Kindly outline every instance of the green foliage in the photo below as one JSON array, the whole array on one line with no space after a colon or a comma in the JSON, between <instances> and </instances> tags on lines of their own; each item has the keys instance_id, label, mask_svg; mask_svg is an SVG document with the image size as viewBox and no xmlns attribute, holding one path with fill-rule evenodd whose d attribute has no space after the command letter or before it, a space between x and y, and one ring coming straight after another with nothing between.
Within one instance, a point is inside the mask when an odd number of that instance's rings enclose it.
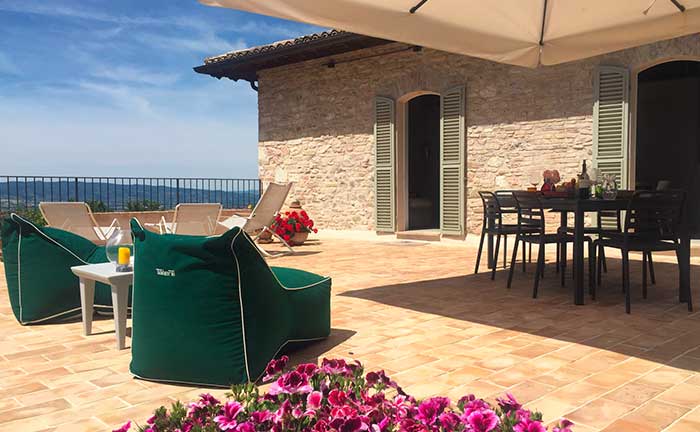
<instances>
[{"instance_id":1,"label":"green foliage","mask_svg":"<svg viewBox=\"0 0 700 432\"><path fill-rule=\"evenodd\" d=\"M151 211L159 211L163 209L162 205L158 202L151 200L144 200L142 201L128 201L126 204L125 209L132 212Z\"/></svg>"},{"instance_id":2,"label":"green foliage","mask_svg":"<svg viewBox=\"0 0 700 432\"><path fill-rule=\"evenodd\" d=\"M0 213L0 226L5 217L9 217L10 213L15 213L21 217L27 220L33 224L40 227L42 226L46 226L47 224L38 208L22 206L11 211L3 213Z\"/></svg>"},{"instance_id":3,"label":"green foliage","mask_svg":"<svg viewBox=\"0 0 700 432\"><path fill-rule=\"evenodd\" d=\"M89 200L91 201L87 201L87 203L93 213L108 212L113 211L101 200Z\"/></svg>"}]
</instances>

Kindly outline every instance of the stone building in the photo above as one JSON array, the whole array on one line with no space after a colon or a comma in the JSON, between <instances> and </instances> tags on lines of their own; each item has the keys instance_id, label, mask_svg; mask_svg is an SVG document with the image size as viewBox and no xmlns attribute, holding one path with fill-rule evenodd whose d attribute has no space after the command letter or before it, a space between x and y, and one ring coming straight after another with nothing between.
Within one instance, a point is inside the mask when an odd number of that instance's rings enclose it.
<instances>
[{"instance_id":1,"label":"stone building","mask_svg":"<svg viewBox=\"0 0 700 432\"><path fill-rule=\"evenodd\" d=\"M259 122L259 177L265 182L294 181L293 197L300 199L321 227L345 230L364 230L399 233L412 230L458 237L481 230L480 190L525 188L545 169L558 169L564 180L576 176L584 159L603 172L615 173L622 188L650 186L661 180L670 180L674 186L687 188L695 199L700 192L700 35L695 34L561 65L529 69L338 31L331 31L208 58L196 71L218 77L249 81L258 94ZM691 209L698 216L696 198Z\"/></svg>"}]
</instances>

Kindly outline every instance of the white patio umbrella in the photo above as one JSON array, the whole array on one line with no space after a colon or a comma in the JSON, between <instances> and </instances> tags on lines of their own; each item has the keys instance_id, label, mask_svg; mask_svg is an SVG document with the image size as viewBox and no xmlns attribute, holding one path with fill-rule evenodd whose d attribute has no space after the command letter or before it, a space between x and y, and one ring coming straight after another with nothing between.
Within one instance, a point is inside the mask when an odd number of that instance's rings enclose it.
<instances>
[{"instance_id":1,"label":"white patio umbrella","mask_svg":"<svg viewBox=\"0 0 700 432\"><path fill-rule=\"evenodd\" d=\"M362 34L510 64L532 67L562 63L657 41L700 32L700 0L198 0L203 4L231 8L358 33Z\"/></svg>"}]
</instances>

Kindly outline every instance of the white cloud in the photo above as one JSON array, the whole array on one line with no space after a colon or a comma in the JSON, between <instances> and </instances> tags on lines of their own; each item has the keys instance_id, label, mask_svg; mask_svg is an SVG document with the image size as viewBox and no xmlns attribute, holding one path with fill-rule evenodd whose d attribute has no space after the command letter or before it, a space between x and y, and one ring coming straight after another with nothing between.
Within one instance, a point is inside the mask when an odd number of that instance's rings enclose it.
<instances>
[{"instance_id":1,"label":"white cloud","mask_svg":"<svg viewBox=\"0 0 700 432\"><path fill-rule=\"evenodd\" d=\"M0 51L0 74L4 74L13 75L19 74L19 69L15 63L11 60L9 56L1 52Z\"/></svg>"},{"instance_id":2,"label":"white cloud","mask_svg":"<svg viewBox=\"0 0 700 432\"><path fill-rule=\"evenodd\" d=\"M224 39L211 32L206 32L195 36L187 37L173 37L152 33L146 33L138 34L134 36L141 42L155 48L176 51L192 52L210 55L241 49L247 47L246 43L241 39L231 42Z\"/></svg>"},{"instance_id":3,"label":"white cloud","mask_svg":"<svg viewBox=\"0 0 700 432\"><path fill-rule=\"evenodd\" d=\"M127 111L131 111L143 115L150 115L154 114L150 101L146 98L139 94L133 89L127 86L117 85L112 85L90 82L80 82L79 87L84 90L109 98L114 105Z\"/></svg>"},{"instance_id":4,"label":"white cloud","mask_svg":"<svg viewBox=\"0 0 700 432\"><path fill-rule=\"evenodd\" d=\"M179 74L154 72L139 68L130 66L116 66L100 65L90 72L92 76L117 82L123 82L141 84L145 84L157 86L166 86L171 85L177 82L179 78Z\"/></svg>"}]
</instances>

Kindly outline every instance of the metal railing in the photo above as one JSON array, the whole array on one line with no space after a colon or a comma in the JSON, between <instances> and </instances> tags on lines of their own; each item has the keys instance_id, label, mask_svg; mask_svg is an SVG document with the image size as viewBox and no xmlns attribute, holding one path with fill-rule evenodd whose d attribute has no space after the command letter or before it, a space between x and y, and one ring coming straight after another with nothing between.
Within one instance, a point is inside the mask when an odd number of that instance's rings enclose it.
<instances>
[{"instance_id":1,"label":"metal railing","mask_svg":"<svg viewBox=\"0 0 700 432\"><path fill-rule=\"evenodd\" d=\"M85 201L95 212L162 210L173 209L178 203L219 202L226 208L245 208L256 204L260 196L262 188L260 180L255 179L132 177L78 177L56 176L0 176L0 212L36 208L41 201Z\"/></svg>"}]
</instances>

